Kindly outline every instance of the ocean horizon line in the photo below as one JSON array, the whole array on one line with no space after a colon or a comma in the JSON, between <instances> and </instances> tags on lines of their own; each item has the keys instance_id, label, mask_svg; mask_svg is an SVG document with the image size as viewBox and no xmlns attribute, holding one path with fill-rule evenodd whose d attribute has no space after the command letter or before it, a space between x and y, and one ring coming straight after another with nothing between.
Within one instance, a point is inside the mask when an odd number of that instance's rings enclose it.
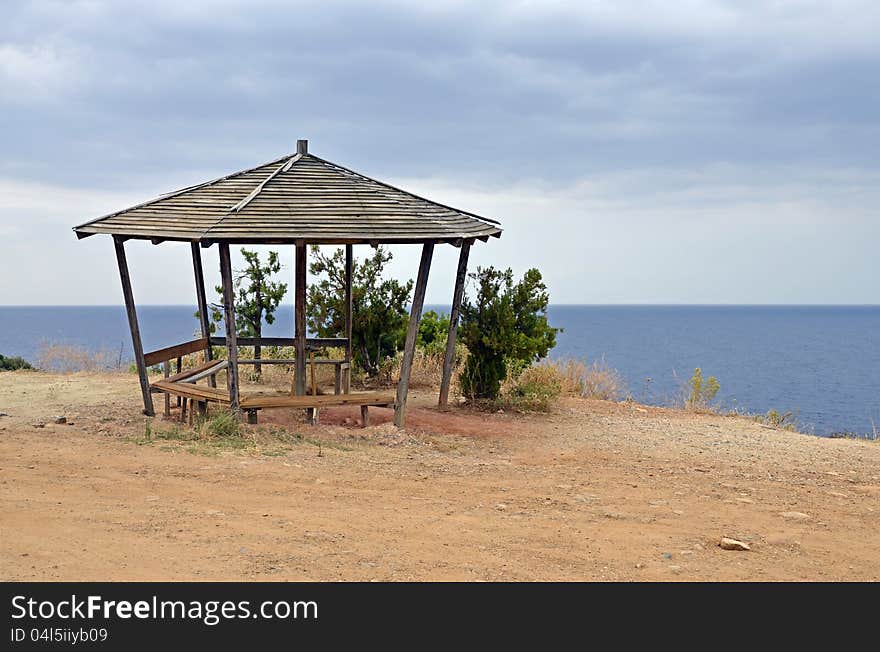
<instances>
[{"instance_id":1,"label":"ocean horizon line","mask_svg":"<svg viewBox=\"0 0 880 652\"><path fill-rule=\"evenodd\" d=\"M824 307L847 308L880 308L880 303L685 303L641 302L619 303L593 303L551 302L550 307L731 307L742 308L751 307L820 308ZM126 308L122 302L101 304L0 304L0 308ZM138 303L136 307L148 307L179 308L196 306L195 302L191 304L185 303L164 304ZM425 306L450 305L447 303L425 302ZM292 305L288 303L281 305Z\"/></svg>"}]
</instances>

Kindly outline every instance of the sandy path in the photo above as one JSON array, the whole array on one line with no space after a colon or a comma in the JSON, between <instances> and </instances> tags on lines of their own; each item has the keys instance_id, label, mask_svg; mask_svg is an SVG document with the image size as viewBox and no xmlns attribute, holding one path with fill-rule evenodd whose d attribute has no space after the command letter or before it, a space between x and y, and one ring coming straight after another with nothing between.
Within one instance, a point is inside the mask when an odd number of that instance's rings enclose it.
<instances>
[{"instance_id":1,"label":"sandy path","mask_svg":"<svg viewBox=\"0 0 880 652\"><path fill-rule=\"evenodd\" d=\"M143 442L144 417L138 417L136 380L129 376L95 375L57 376L9 371L0 378L0 442L0 575L1 579L126 580L408 580L587 580L880 579L880 444L825 439L768 430L745 420L599 402L569 401L550 416L437 414L428 395L416 397L405 437L383 424L366 430L341 425L357 411L327 411L319 428L294 423L295 414L267 412L261 432L282 426L308 439L278 446L264 441L243 450L222 451L171 441ZM725 552L715 545L723 534L750 542L752 552ZM51 424L55 414L64 414L74 425ZM152 430L170 429L173 424L156 419ZM781 516L785 512L801 512L808 518Z\"/></svg>"}]
</instances>

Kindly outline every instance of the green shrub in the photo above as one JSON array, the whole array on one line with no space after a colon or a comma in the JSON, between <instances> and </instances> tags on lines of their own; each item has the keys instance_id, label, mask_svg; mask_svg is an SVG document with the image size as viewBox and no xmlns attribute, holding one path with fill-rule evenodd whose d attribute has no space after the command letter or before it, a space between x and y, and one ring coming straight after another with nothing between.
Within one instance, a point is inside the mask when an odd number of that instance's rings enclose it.
<instances>
[{"instance_id":1,"label":"green shrub","mask_svg":"<svg viewBox=\"0 0 880 652\"><path fill-rule=\"evenodd\" d=\"M710 376L709 378L704 380L701 369L697 367L688 383L689 393L685 402L686 407L690 409L706 409L715 397L720 389L720 384L715 377Z\"/></svg>"},{"instance_id":2,"label":"green shrub","mask_svg":"<svg viewBox=\"0 0 880 652\"><path fill-rule=\"evenodd\" d=\"M439 314L434 311L427 311L422 315L419 328L417 344L427 355L434 355L442 357L445 353L450 322L450 316L444 313Z\"/></svg>"},{"instance_id":3,"label":"green shrub","mask_svg":"<svg viewBox=\"0 0 880 652\"><path fill-rule=\"evenodd\" d=\"M19 356L14 356L8 357L0 354L0 371L12 371L22 369L26 369L30 370L33 369L32 365L23 358Z\"/></svg>"},{"instance_id":4,"label":"green shrub","mask_svg":"<svg viewBox=\"0 0 880 652\"><path fill-rule=\"evenodd\" d=\"M392 260L392 254L380 245L371 256L361 260L353 259L352 288L352 351L355 365L373 379L378 375L385 360L393 357L404 345L408 321L408 304L413 285L412 279L402 284L396 280L383 278L385 266ZM338 337L345 333L345 254L342 248L327 256L316 246L311 249L312 261L309 268L310 277L315 279L308 288L307 323L309 330L321 337Z\"/></svg>"},{"instance_id":5,"label":"green shrub","mask_svg":"<svg viewBox=\"0 0 880 652\"><path fill-rule=\"evenodd\" d=\"M477 284L475 297L466 297L461 308L461 325L459 331L462 343L467 347L468 355L460 379L462 393L470 399L495 400L498 396L503 382L510 375L516 376L530 364L544 358L555 345L558 329L550 327L546 315L549 295L538 269L529 269L520 281L514 285L512 270L503 271L490 267L469 275Z\"/></svg>"}]
</instances>

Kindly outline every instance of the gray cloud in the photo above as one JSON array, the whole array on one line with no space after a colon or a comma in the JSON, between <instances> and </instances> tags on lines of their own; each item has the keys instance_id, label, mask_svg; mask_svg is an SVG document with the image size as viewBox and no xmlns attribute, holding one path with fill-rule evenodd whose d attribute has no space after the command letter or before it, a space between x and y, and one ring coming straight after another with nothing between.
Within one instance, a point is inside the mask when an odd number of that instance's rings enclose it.
<instances>
[{"instance_id":1,"label":"gray cloud","mask_svg":"<svg viewBox=\"0 0 880 652\"><path fill-rule=\"evenodd\" d=\"M653 300L658 301L880 301L876 285L878 228L876 151L880 150L880 45L874 33L880 10L874 2L803 3L686 2L526 3L411 3L169 2L135 3L7 2L0 32L0 104L2 133L0 228L20 246L7 260L21 262L37 224L53 229L51 241L73 264L98 244L73 244L66 227L132 201L270 159L292 149L296 137L310 137L314 152L375 176L402 180L503 220L509 229L502 243L486 247L487 263L532 262L547 269L557 297L569 301ZM575 243L583 243L596 266L580 270L595 275L613 269L602 289L588 288L559 264L553 246L577 256ZM27 292L4 288L0 302L95 301L68 288L62 298L43 286ZM549 231L565 226L565 241L541 240L541 247L527 250L537 220ZM712 262L721 269L755 270L748 285L707 270ZM625 268L606 249L631 251L636 258ZM163 301L158 284L142 289L147 301ZM668 254L689 243L692 263ZM688 280L688 269L706 267L697 286ZM808 254L826 261L817 267L801 264ZM118 298L109 284L104 297Z\"/></svg>"}]
</instances>

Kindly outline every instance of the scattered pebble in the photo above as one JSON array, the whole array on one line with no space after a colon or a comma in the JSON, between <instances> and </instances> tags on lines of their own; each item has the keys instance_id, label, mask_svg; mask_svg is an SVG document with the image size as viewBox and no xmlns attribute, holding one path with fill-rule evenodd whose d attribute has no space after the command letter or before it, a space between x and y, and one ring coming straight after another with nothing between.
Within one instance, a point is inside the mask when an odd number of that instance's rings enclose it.
<instances>
[{"instance_id":1,"label":"scattered pebble","mask_svg":"<svg viewBox=\"0 0 880 652\"><path fill-rule=\"evenodd\" d=\"M507 505L503 503L498 503L495 507L496 510L500 511L504 511L507 509Z\"/></svg>"},{"instance_id":2,"label":"scattered pebble","mask_svg":"<svg viewBox=\"0 0 880 652\"><path fill-rule=\"evenodd\" d=\"M728 537L723 537L718 544L723 550L740 551L750 551L751 549L747 543Z\"/></svg>"},{"instance_id":3,"label":"scattered pebble","mask_svg":"<svg viewBox=\"0 0 880 652\"><path fill-rule=\"evenodd\" d=\"M56 424L65 424L67 423L67 419L66 417L62 415L58 415L53 418L53 422Z\"/></svg>"},{"instance_id":4,"label":"scattered pebble","mask_svg":"<svg viewBox=\"0 0 880 652\"><path fill-rule=\"evenodd\" d=\"M809 520L811 517L807 514L801 512L793 511L787 511L779 514L784 518L791 520L797 520L802 521Z\"/></svg>"},{"instance_id":5,"label":"scattered pebble","mask_svg":"<svg viewBox=\"0 0 880 652\"><path fill-rule=\"evenodd\" d=\"M663 558L668 560L673 558L673 557L672 553L666 552L665 552L661 554Z\"/></svg>"},{"instance_id":6,"label":"scattered pebble","mask_svg":"<svg viewBox=\"0 0 880 652\"><path fill-rule=\"evenodd\" d=\"M33 425L34 428L43 428L45 427L45 423L39 422L35 423Z\"/></svg>"}]
</instances>

